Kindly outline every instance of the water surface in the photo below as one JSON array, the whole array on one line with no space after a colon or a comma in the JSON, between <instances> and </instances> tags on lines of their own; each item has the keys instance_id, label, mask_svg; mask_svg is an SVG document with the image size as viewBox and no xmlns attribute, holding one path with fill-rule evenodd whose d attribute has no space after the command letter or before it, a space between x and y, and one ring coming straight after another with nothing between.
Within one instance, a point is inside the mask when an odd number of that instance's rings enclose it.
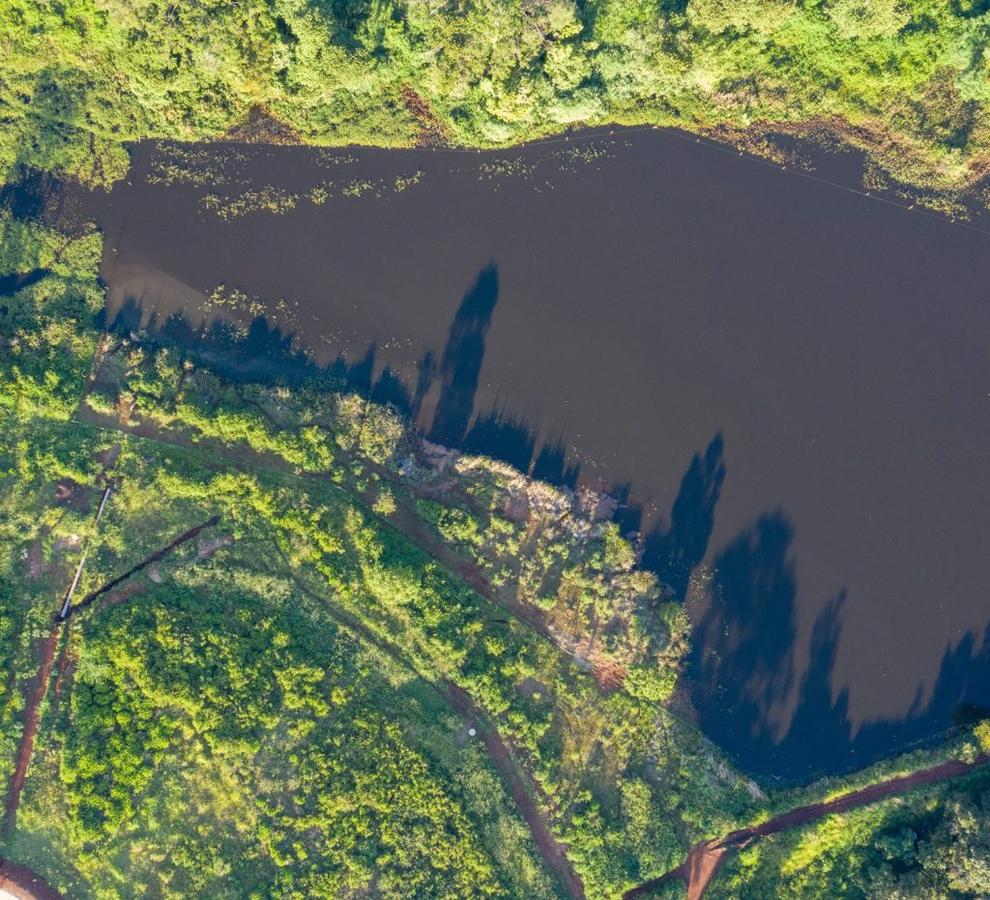
<instances>
[{"instance_id":1,"label":"water surface","mask_svg":"<svg viewBox=\"0 0 990 900\"><path fill-rule=\"evenodd\" d=\"M749 771L789 778L846 770L944 731L964 703L990 704L990 651L987 647L990 501L990 237L657 130L498 153L218 147L193 160L204 184L174 183L175 150L140 144L128 183L83 201L108 235L103 266L111 317L161 324L178 311L194 329L224 317L245 326L244 357L268 377L295 348L408 409L434 439L503 456L541 476L613 486L627 498L626 527L643 524L647 560L677 597L686 597L699 626L692 672L703 727ZM818 158L818 174L855 184L857 161L839 156Z\"/></svg>"}]
</instances>

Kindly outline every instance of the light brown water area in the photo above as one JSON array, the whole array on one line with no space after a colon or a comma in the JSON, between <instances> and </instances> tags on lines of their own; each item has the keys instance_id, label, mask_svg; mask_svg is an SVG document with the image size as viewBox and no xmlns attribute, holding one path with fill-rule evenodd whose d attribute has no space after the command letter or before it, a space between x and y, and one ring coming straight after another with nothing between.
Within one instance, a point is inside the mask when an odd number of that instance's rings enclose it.
<instances>
[{"instance_id":1,"label":"light brown water area","mask_svg":"<svg viewBox=\"0 0 990 900\"><path fill-rule=\"evenodd\" d=\"M504 457L542 477L614 487L624 497L623 526L644 531L646 563L657 570L672 596L686 599L698 624L691 683L705 729L751 771L790 777L848 769L944 731L964 703L990 704L988 525L990 521L990 235L660 131L615 134L496 153L139 145L127 183L82 199L83 212L96 217L106 234L103 274L109 285L108 318L120 327L147 326L164 338L198 347L247 377L272 378L330 370L409 411L434 440ZM817 175L856 185L859 165L851 157L816 154Z\"/></svg>"}]
</instances>

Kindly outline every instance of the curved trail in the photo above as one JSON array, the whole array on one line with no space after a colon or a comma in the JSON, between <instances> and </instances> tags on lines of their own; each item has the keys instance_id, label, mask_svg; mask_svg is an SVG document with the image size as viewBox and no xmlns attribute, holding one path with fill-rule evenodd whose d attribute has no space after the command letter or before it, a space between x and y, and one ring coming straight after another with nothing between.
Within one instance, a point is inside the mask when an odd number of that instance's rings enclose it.
<instances>
[{"instance_id":1,"label":"curved trail","mask_svg":"<svg viewBox=\"0 0 990 900\"><path fill-rule=\"evenodd\" d=\"M555 839L539 812L529 789L512 761L507 747L496 729L486 724L484 716L466 691L451 681L444 680L438 690L451 707L464 719L475 725L495 768L499 773L510 795L520 811L547 866L560 878L570 897L581 898L585 896L583 884L567 858L562 845Z\"/></svg>"},{"instance_id":2,"label":"curved trail","mask_svg":"<svg viewBox=\"0 0 990 900\"><path fill-rule=\"evenodd\" d=\"M953 760L921 771L883 781L823 803L799 807L756 826L733 832L720 839L711 839L697 843L680 866L625 893L624 900L645 896L661 885L677 879L686 883L688 900L700 899L728 851L745 846L754 839L789 829L824 816L861 806L926 785L963 775L990 761L990 756L983 755L971 764ZM494 728L485 725L484 716L465 691L451 681L432 684L455 711L475 724L493 762L522 815L547 866L555 873L571 897L584 898L583 884L534 803L531 789L515 766L503 740ZM501 596L475 562L469 561L435 536L417 514L401 501L392 515L383 521L463 580L486 600L507 610L566 655L571 656L552 633L538 611L512 597ZM350 614L338 608L333 613L343 625L405 664L399 653ZM151 424L149 433L138 432L140 436L172 445L192 447L190 443ZM87 411L89 420L81 423L111 430L134 432L115 423L108 427L98 414ZM374 499L367 492L337 488L371 507ZM281 474L286 474L269 460L262 467ZM595 671L599 687L606 692L616 685L603 683ZM394 481L392 473L382 467L376 467L387 480ZM309 594L313 591L296 579L297 584ZM99 593L116 585L118 581L106 585Z\"/></svg>"},{"instance_id":3,"label":"curved trail","mask_svg":"<svg viewBox=\"0 0 990 900\"><path fill-rule=\"evenodd\" d=\"M507 789L520 812L548 869L555 874L570 897L580 900L585 896L582 880L567 858L564 848L553 835L533 799L535 789L517 768L505 743L467 693L451 681L431 684L460 716L472 721ZM424 522L402 503L391 518L382 520L467 583L489 602L506 608L564 653L538 612L517 601L507 602L497 594L477 565L466 560L430 533ZM108 430L132 433L165 444L201 450L190 442L147 423L143 430L123 428L118 423L108 424L98 415L81 406L84 418L76 418L77 423ZM335 606L333 615L345 626L406 665L400 653L372 632L353 616ZM70 614L75 614L159 557L154 553L123 576L107 583L70 608ZM273 460L261 460L258 454L250 453L252 465L284 476L288 474ZM216 517L180 536L168 546L167 551L188 540L203 528L216 524ZM375 500L369 493L353 492L337 487L345 495L355 497L370 508ZM312 595L314 591L294 577L301 589ZM325 603L327 599L317 593L318 598Z\"/></svg>"},{"instance_id":4,"label":"curved trail","mask_svg":"<svg viewBox=\"0 0 990 900\"><path fill-rule=\"evenodd\" d=\"M525 773L521 772L513 760L508 747L497 730L467 692L450 679L442 678L435 682L424 678L425 683L437 692L447 705L464 720L475 727L496 770L527 826L539 852L549 870L557 877L569 896L575 900L582 900L585 896L583 882L567 858L565 850L552 833L534 800L535 788ZM290 578L307 595L323 604L332 617L342 626L360 639L372 645L420 677L418 671L395 646L374 632L355 616L335 603L321 592L310 587L290 570Z\"/></svg>"},{"instance_id":5,"label":"curved trail","mask_svg":"<svg viewBox=\"0 0 990 900\"><path fill-rule=\"evenodd\" d=\"M646 896L662 885L675 880L682 880L686 883L688 900L697 900L702 897L711 879L730 850L742 848L755 839L782 832L833 813L838 813L874 803L886 798L899 795L920 787L959 777L985 766L990 762L990 755L984 753L971 763L955 760L949 760L938 765L909 774L895 777L839 796L829 801L798 807L757 825L734 831L720 839L712 839L700 842L693 847L681 865L659 877L646 882L626 892L623 896L623 900Z\"/></svg>"}]
</instances>

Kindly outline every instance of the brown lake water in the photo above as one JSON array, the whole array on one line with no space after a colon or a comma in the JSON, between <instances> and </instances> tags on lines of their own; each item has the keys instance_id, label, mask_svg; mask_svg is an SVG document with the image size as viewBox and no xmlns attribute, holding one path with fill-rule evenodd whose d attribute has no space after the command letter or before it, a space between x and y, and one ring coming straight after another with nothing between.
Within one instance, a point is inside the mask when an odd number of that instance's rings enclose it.
<instances>
[{"instance_id":1,"label":"brown lake water","mask_svg":"<svg viewBox=\"0 0 990 900\"><path fill-rule=\"evenodd\" d=\"M544 478L610 487L625 497L624 525L644 530L647 561L698 621L691 681L703 728L749 771L791 779L846 770L943 733L965 704L990 705L990 301L990 236L667 133L650 129L492 153L224 147L187 149L138 145L128 182L81 200L104 229L108 316L127 325L141 320L177 340L225 345L245 373L267 378L307 368L328 368L408 410L434 439L503 457ZM815 155L818 175L856 185L859 168L853 157ZM234 350L215 322L235 322L243 333ZM175 179L189 169L201 184Z\"/></svg>"}]
</instances>

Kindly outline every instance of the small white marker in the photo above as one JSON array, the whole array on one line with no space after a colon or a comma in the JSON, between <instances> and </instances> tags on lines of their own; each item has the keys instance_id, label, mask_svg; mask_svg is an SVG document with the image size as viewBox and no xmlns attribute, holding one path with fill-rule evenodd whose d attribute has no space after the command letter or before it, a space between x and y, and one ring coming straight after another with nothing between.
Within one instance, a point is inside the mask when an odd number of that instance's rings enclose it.
<instances>
[{"instance_id":1,"label":"small white marker","mask_svg":"<svg viewBox=\"0 0 990 900\"><path fill-rule=\"evenodd\" d=\"M470 737L472 737L476 736L476 728L472 727L468 729L468 733Z\"/></svg>"}]
</instances>

